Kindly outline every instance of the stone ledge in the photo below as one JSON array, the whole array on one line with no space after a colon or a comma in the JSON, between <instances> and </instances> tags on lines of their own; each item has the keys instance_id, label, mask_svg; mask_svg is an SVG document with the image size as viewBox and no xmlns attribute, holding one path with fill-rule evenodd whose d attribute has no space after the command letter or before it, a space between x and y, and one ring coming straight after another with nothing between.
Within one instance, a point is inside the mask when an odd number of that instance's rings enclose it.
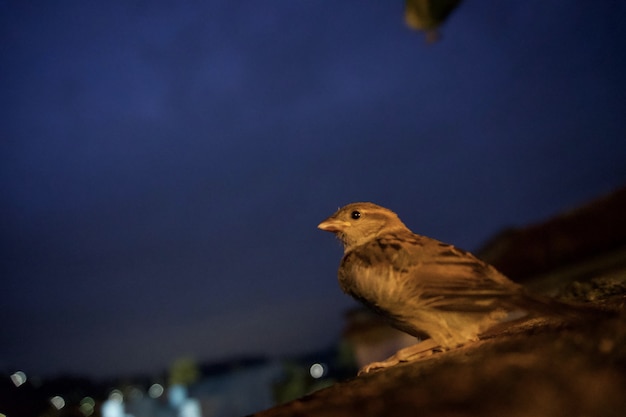
<instances>
[{"instance_id":1,"label":"stone ledge","mask_svg":"<svg viewBox=\"0 0 626 417\"><path fill-rule=\"evenodd\" d=\"M618 311L617 317L598 319L594 317L564 327L546 320L534 321L470 345L413 362L403 364L342 382L299 399L256 414L257 417L332 416L452 416L569 416L578 415L601 416L626 416L626 313L624 309L626 294L619 294L601 302L602 306Z\"/></svg>"}]
</instances>

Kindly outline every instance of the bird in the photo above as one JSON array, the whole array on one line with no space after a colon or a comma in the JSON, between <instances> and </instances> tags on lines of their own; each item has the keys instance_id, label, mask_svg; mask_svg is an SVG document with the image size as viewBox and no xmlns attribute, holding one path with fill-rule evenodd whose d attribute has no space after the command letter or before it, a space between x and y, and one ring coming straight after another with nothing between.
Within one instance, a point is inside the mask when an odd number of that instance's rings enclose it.
<instances>
[{"instance_id":1,"label":"bird","mask_svg":"<svg viewBox=\"0 0 626 417\"><path fill-rule=\"evenodd\" d=\"M358 202L346 205L318 225L318 229L334 233L343 245L344 251L338 271L338 281L342 290L388 320L392 326L422 340L415 345L404 348L388 359L367 365L361 369L360 374L384 368L440 351L445 351L479 340L479 335L497 325L526 315L530 312L545 312L554 310L554 303L531 295L520 285L513 282L491 265L479 259L472 254L447 243L413 233L392 210L369 202Z\"/></svg>"}]
</instances>

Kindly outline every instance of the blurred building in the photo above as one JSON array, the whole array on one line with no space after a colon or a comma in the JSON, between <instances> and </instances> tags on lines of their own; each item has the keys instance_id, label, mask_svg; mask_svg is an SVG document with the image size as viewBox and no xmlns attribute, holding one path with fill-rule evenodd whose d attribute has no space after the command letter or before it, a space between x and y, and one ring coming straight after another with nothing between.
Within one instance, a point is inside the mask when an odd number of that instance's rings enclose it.
<instances>
[{"instance_id":1,"label":"blurred building","mask_svg":"<svg viewBox=\"0 0 626 417\"><path fill-rule=\"evenodd\" d=\"M274 405L272 385L282 374L283 369L281 363L277 361L271 361L260 359L246 359L224 362L212 365L202 370L203 377L196 383L189 388L189 395L200 402L203 417L226 417L247 415L270 407Z\"/></svg>"}]
</instances>

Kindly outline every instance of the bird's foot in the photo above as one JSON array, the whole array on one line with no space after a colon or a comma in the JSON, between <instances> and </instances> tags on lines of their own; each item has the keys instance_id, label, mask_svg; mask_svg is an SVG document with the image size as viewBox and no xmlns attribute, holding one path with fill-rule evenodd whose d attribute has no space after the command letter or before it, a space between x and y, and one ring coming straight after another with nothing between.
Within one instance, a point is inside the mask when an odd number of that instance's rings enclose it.
<instances>
[{"instance_id":1,"label":"bird's foot","mask_svg":"<svg viewBox=\"0 0 626 417\"><path fill-rule=\"evenodd\" d=\"M414 345L403 348L390 357L383 361L370 363L359 370L358 375L362 375L374 371L397 365L402 362L408 362L430 356L435 352L443 350L440 346L431 339L427 339Z\"/></svg>"},{"instance_id":2,"label":"bird's foot","mask_svg":"<svg viewBox=\"0 0 626 417\"><path fill-rule=\"evenodd\" d=\"M358 374L359 376L367 373L396 365L401 361L393 355L385 360L371 363L366 365L359 370Z\"/></svg>"}]
</instances>

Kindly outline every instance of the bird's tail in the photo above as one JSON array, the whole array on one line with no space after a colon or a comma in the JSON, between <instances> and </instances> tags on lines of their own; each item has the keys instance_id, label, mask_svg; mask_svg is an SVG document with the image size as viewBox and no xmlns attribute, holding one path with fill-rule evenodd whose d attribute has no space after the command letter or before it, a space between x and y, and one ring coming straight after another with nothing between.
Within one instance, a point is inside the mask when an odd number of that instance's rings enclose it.
<instances>
[{"instance_id":1,"label":"bird's tail","mask_svg":"<svg viewBox=\"0 0 626 417\"><path fill-rule=\"evenodd\" d=\"M560 321L564 323L593 322L617 316L617 312L607 309L595 304L589 304L561 301L550 297L531 294L524 294L519 303L518 307L527 313L526 318L544 318L556 321Z\"/></svg>"}]
</instances>

